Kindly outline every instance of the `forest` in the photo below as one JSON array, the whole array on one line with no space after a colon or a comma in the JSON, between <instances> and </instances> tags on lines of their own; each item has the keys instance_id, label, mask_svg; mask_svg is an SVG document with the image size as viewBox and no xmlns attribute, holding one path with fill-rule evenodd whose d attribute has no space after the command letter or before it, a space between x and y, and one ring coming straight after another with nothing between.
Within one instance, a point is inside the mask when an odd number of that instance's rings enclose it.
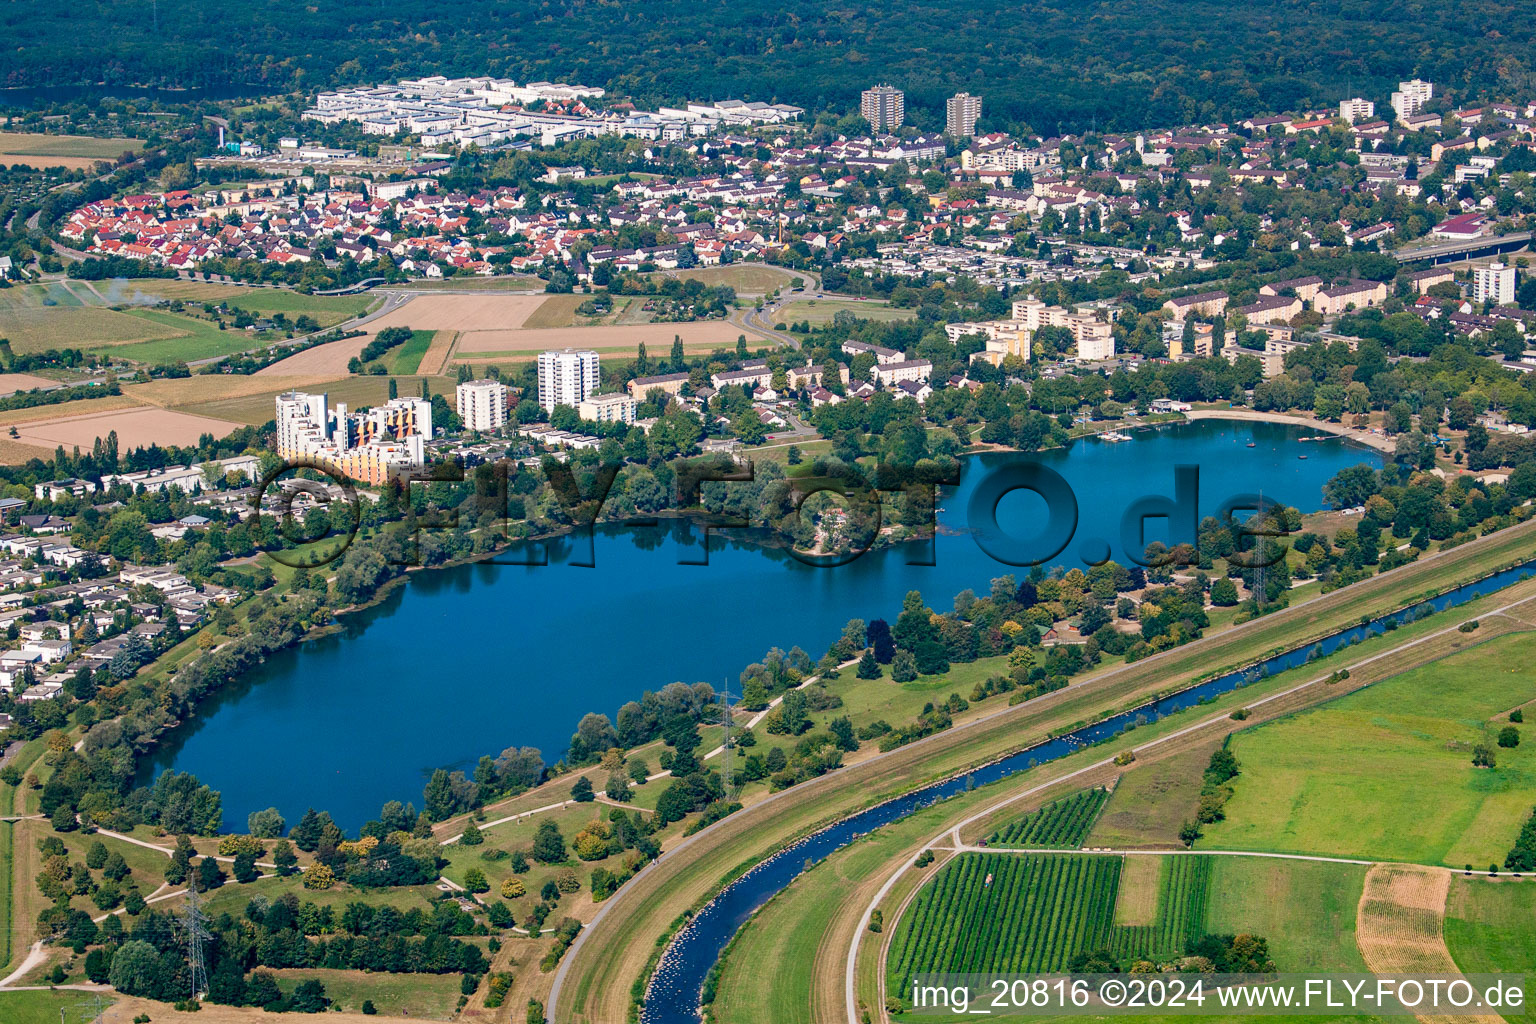
<instances>
[{"instance_id":1,"label":"forest","mask_svg":"<svg viewBox=\"0 0 1536 1024\"><path fill-rule=\"evenodd\" d=\"M686 99L737 98L795 103L812 111L856 111L859 90L882 80L906 89L909 123L941 129L944 97L962 89L985 96L982 129L1113 130L1214 120L1327 104L1352 93L1383 101L1397 80L1418 75L1451 86L1464 101L1531 90L1533 23L1511 0L1348 0L1327 6L1292 0L1151 0L1136 4L1064 0L951 4L922 0L831 6L809 0L647 0L626 4L579 0L561 4L472 0L450 6L417 0L302 4L294 0L212 0L199 4L158 4L153 0L102 0L70 5L14 0L0 11L0 30L11 44L0 58L0 85L134 85L270 93L382 82L413 75L489 75L601 85L645 105Z\"/></svg>"}]
</instances>

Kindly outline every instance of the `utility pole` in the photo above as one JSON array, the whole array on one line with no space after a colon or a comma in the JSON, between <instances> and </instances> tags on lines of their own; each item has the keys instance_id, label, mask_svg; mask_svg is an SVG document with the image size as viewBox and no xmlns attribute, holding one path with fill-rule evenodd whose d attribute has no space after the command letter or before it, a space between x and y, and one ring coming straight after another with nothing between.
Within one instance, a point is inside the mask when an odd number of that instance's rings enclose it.
<instances>
[{"instance_id":1,"label":"utility pole","mask_svg":"<svg viewBox=\"0 0 1536 1024\"><path fill-rule=\"evenodd\" d=\"M208 983L204 944L210 937L207 915L202 911L196 887L189 882L185 905L179 919L179 926L188 949L188 960L191 978L191 998L195 1000L207 990Z\"/></svg>"}]
</instances>

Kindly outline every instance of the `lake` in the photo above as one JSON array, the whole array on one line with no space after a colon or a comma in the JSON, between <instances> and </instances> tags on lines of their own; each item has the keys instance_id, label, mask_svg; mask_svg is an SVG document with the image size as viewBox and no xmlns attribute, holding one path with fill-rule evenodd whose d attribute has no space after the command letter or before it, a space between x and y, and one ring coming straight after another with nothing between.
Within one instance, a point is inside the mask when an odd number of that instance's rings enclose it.
<instances>
[{"instance_id":1,"label":"lake","mask_svg":"<svg viewBox=\"0 0 1536 1024\"><path fill-rule=\"evenodd\" d=\"M850 617L895 619L906 591L916 589L941 612L964 587L985 593L991 578L1028 571L994 560L969 535L967 507L975 488L1019 455L984 455L968 458L958 487L944 489L931 566L926 543L872 552L838 568L809 567L774 549L714 535L707 565L678 564L703 559L698 534L679 520L644 529L609 527L597 531L594 568L572 566L569 541L550 545L549 566L470 565L418 573L378 605L346 619L343 630L281 652L204 704L198 716L171 734L141 768L142 781L167 768L194 773L223 794L226 827L242 829L248 812L275 805L291 823L309 806L328 810L344 828L354 829L392 799L420 803L425 780L436 767L471 769L479 757L511 746L536 745L551 763L561 757L582 714L595 710L612 716L623 703L674 681L736 684L739 671L770 648L800 646L814 658L825 652ZM1174 496L1175 465L1199 466L1199 515L1212 514L1228 497L1253 492L1308 512L1323 507L1322 486L1340 470L1359 463L1380 466L1382 455L1340 439L1302 444L1295 426L1206 420L1145 431L1120 445L1093 440L1027 458L1064 476L1076 497L1080 519L1074 540L1051 564L1080 567L1084 538L1108 541L1121 562L1120 519L1129 503L1148 495ZM1043 500L1017 491L997 504L1000 526L1021 536L1038 533ZM1161 537L1151 519L1145 539Z\"/></svg>"}]
</instances>

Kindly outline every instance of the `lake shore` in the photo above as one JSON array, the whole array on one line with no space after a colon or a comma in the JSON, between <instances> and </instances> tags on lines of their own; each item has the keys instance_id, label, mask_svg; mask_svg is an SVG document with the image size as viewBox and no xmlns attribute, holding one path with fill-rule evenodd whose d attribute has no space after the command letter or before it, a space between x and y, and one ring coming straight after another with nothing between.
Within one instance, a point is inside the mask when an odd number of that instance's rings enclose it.
<instances>
[{"instance_id":1,"label":"lake shore","mask_svg":"<svg viewBox=\"0 0 1536 1024\"><path fill-rule=\"evenodd\" d=\"M1313 428L1323 432L1347 438L1391 456L1396 452L1395 443L1383 435L1316 418L1235 408L1229 409L1194 409L1184 413L1186 420L1193 421L1216 419L1222 420L1271 423Z\"/></svg>"}]
</instances>

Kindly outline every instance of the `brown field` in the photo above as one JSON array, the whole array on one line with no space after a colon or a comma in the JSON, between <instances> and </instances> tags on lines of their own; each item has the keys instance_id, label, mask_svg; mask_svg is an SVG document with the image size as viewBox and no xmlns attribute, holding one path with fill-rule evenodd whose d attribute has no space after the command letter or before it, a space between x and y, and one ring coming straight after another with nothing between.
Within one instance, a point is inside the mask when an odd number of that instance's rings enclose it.
<instances>
[{"instance_id":1,"label":"brown field","mask_svg":"<svg viewBox=\"0 0 1536 1024\"><path fill-rule=\"evenodd\" d=\"M0 395L9 395L19 391L52 386L58 384L58 381L23 373L0 373Z\"/></svg>"},{"instance_id":2,"label":"brown field","mask_svg":"<svg viewBox=\"0 0 1536 1024\"><path fill-rule=\"evenodd\" d=\"M122 450L154 444L192 445L196 443L202 434L209 433L222 438L243 424L162 409L141 408L120 411L69 416L31 422L18 427L19 441L51 448L59 445L89 449L97 437L104 438L115 429Z\"/></svg>"},{"instance_id":3,"label":"brown field","mask_svg":"<svg viewBox=\"0 0 1536 1024\"><path fill-rule=\"evenodd\" d=\"M108 395L98 398L82 399L54 405L48 405L0 412L0 428L37 421L61 419L68 416L103 413L116 410L138 408L143 404L127 394L119 395Z\"/></svg>"},{"instance_id":4,"label":"brown field","mask_svg":"<svg viewBox=\"0 0 1536 1024\"><path fill-rule=\"evenodd\" d=\"M545 295L487 295L425 295L417 297L370 324L376 330L392 326L407 326L418 330L505 331L518 329L547 299Z\"/></svg>"},{"instance_id":5,"label":"brown field","mask_svg":"<svg viewBox=\"0 0 1536 1024\"><path fill-rule=\"evenodd\" d=\"M799 276L807 287L813 284L812 277L789 270L760 264L734 264L736 265L707 267L681 271L668 275L684 280L699 280L708 286L727 285L735 289L738 293L760 295L781 288L787 289L794 277Z\"/></svg>"},{"instance_id":6,"label":"brown field","mask_svg":"<svg viewBox=\"0 0 1536 1024\"><path fill-rule=\"evenodd\" d=\"M1152 856L1126 856L1124 860L1116 899L1113 922L1117 925L1151 925L1156 921L1160 880L1163 867L1163 858Z\"/></svg>"},{"instance_id":7,"label":"brown field","mask_svg":"<svg viewBox=\"0 0 1536 1024\"><path fill-rule=\"evenodd\" d=\"M364 375L335 377L314 376L299 378L253 378L266 386L264 390L243 392L179 406L177 411L249 425L260 425L274 419L274 396L293 388L328 394L330 403L345 402L351 410L381 404L387 400L389 376ZM419 395L421 380L426 379L433 394L451 394L456 383L453 378L394 375L400 396Z\"/></svg>"},{"instance_id":8,"label":"brown field","mask_svg":"<svg viewBox=\"0 0 1536 1024\"><path fill-rule=\"evenodd\" d=\"M359 356L364 347L374 340L375 335L371 333L360 336L323 344L278 361L256 372L253 376L261 378L344 374L348 372L348 364L352 358Z\"/></svg>"},{"instance_id":9,"label":"brown field","mask_svg":"<svg viewBox=\"0 0 1536 1024\"><path fill-rule=\"evenodd\" d=\"M493 361L500 358L529 358L541 351L571 347L595 350L600 353L633 354L640 343L645 343L654 354L669 349L674 337L681 337L686 351L706 353L716 348L732 348L741 332L739 326L723 321L686 323L662 323L638 325L504 331L476 331L461 336L454 352L454 361Z\"/></svg>"},{"instance_id":10,"label":"brown field","mask_svg":"<svg viewBox=\"0 0 1536 1024\"><path fill-rule=\"evenodd\" d=\"M53 457L55 450L27 444L0 434L0 465L9 466L20 466L34 458L49 459Z\"/></svg>"},{"instance_id":11,"label":"brown field","mask_svg":"<svg viewBox=\"0 0 1536 1024\"><path fill-rule=\"evenodd\" d=\"M457 331L437 331L430 345L418 366L418 371L425 375L441 374L445 368L449 357L459 336Z\"/></svg>"},{"instance_id":12,"label":"brown field","mask_svg":"<svg viewBox=\"0 0 1536 1024\"><path fill-rule=\"evenodd\" d=\"M1356 942L1370 971L1380 974L1456 975L1459 971L1445 944L1443 925L1451 875L1447 869L1403 864L1376 864L1367 871L1357 913ZM1470 1022L1500 1024L1502 1018L1496 1015L1437 1015L1418 1019L1443 1024Z\"/></svg>"},{"instance_id":13,"label":"brown field","mask_svg":"<svg viewBox=\"0 0 1536 1024\"><path fill-rule=\"evenodd\" d=\"M89 136L44 134L17 132L2 132L0 136L0 151L21 155L44 156L68 156L97 159L115 159L126 151L136 151L143 147L143 140L127 138L105 138Z\"/></svg>"},{"instance_id":14,"label":"brown field","mask_svg":"<svg viewBox=\"0 0 1536 1024\"><path fill-rule=\"evenodd\" d=\"M257 394L269 396L275 393L273 381L253 375L210 374L181 378L171 378L124 386L124 393L145 404L166 408L177 408L244 397ZM308 389L315 387L323 389L325 384L336 379L336 375L315 375L282 381L284 388Z\"/></svg>"},{"instance_id":15,"label":"brown field","mask_svg":"<svg viewBox=\"0 0 1536 1024\"><path fill-rule=\"evenodd\" d=\"M100 1018L102 1024L128 1024L141 1016L156 1020L173 1019L176 1015L169 1005L137 997L128 997L113 993L111 997L116 1000ZM270 1024L274 1016L259 1007L236 1007L204 1002L196 1017L198 1024ZM415 1020L419 1018L372 1015L350 1012L327 1011L322 1018L329 1024L386 1024L391 1021L401 1022ZM83 998L87 998L87 993L75 993Z\"/></svg>"}]
</instances>

